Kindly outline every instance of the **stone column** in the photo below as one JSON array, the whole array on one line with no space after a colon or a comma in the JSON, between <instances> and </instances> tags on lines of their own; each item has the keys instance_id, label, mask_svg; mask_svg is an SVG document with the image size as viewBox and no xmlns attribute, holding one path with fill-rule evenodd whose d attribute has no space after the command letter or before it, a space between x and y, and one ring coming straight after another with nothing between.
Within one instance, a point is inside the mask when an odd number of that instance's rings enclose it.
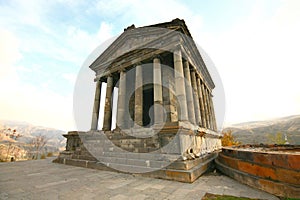
<instances>
[{"instance_id":1,"label":"stone column","mask_svg":"<svg viewBox=\"0 0 300 200\"><path fill-rule=\"evenodd\" d=\"M178 103L177 107L178 113L178 120L181 121L188 121L187 105L186 100L186 96L185 85L183 69L182 58L181 51L180 49L176 49L173 54L174 60L175 80L175 92L177 99Z\"/></svg>"},{"instance_id":2,"label":"stone column","mask_svg":"<svg viewBox=\"0 0 300 200\"><path fill-rule=\"evenodd\" d=\"M162 111L163 105L162 84L161 68L160 59L156 57L156 58L153 59L153 74L154 100L154 124L158 124L163 123L163 109Z\"/></svg>"},{"instance_id":3,"label":"stone column","mask_svg":"<svg viewBox=\"0 0 300 200\"><path fill-rule=\"evenodd\" d=\"M201 85L201 81L199 77L197 77L197 86L198 90L199 102L201 117L202 127L206 127L205 114L204 105L203 98L203 94Z\"/></svg>"},{"instance_id":4,"label":"stone column","mask_svg":"<svg viewBox=\"0 0 300 200\"><path fill-rule=\"evenodd\" d=\"M142 67L140 64L136 66L136 70L135 85L135 112L134 119L136 124L140 126L144 125L143 124L143 89L142 85L143 85L142 79L143 81L142 72Z\"/></svg>"},{"instance_id":5,"label":"stone column","mask_svg":"<svg viewBox=\"0 0 300 200\"><path fill-rule=\"evenodd\" d=\"M208 97L209 95L207 88L205 87L204 93L205 93L206 108L207 112L206 111L207 116L207 123L208 121L207 125L207 128L210 129L211 129L211 119L210 106Z\"/></svg>"},{"instance_id":6,"label":"stone column","mask_svg":"<svg viewBox=\"0 0 300 200\"><path fill-rule=\"evenodd\" d=\"M188 61L184 61L184 75L186 83L186 100L188 105L188 115L190 122L194 124L196 123L195 114L196 107L194 107L193 92L192 86L191 83L191 77L190 72L189 65Z\"/></svg>"},{"instance_id":7,"label":"stone column","mask_svg":"<svg viewBox=\"0 0 300 200\"><path fill-rule=\"evenodd\" d=\"M211 95L210 91L207 89L207 96L208 108L209 114L210 128L211 129L213 130L212 116L211 107L210 97Z\"/></svg>"},{"instance_id":8,"label":"stone column","mask_svg":"<svg viewBox=\"0 0 300 200\"><path fill-rule=\"evenodd\" d=\"M195 99L194 97L195 112L196 120L197 125L201 125L201 115L200 111L199 100L197 84L195 71L194 68L191 72L192 85L194 94Z\"/></svg>"},{"instance_id":9,"label":"stone column","mask_svg":"<svg viewBox=\"0 0 300 200\"><path fill-rule=\"evenodd\" d=\"M99 79L96 84L96 90L95 92L94 103L92 117L91 130L97 130L98 126L99 114L100 105L101 95L101 89L102 83Z\"/></svg>"},{"instance_id":10,"label":"stone column","mask_svg":"<svg viewBox=\"0 0 300 200\"><path fill-rule=\"evenodd\" d=\"M104 113L103 130L106 131L107 131L111 130L112 112L112 101L113 83L113 79L112 75L109 75L107 78L107 86L106 91L105 106Z\"/></svg>"},{"instance_id":11,"label":"stone column","mask_svg":"<svg viewBox=\"0 0 300 200\"><path fill-rule=\"evenodd\" d=\"M175 95L175 88L174 75L174 71L173 69L168 67L165 67L161 69L162 71L162 85L165 87L162 87L163 103L164 108L163 117L164 122L178 122L177 109L177 105L176 107L177 101Z\"/></svg>"},{"instance_id":12,"label":"stone column","mask_svg":"<svg viewBox=\"0 0 300 200\"><path fill-rule=\"evenodd\" d=\"M215 131L217 131L217 127L216 118L215 114L213 100L211 95L210 97L211 113L212 117L213 129Z\"/></svg>"},{"instance_id":13,"label":"stone column","mask_svg":"<svg viewBox=\"0 0 300 200\"><path fill-rule=\"evenodd\" d=\"M206 120L205 128L209 128L209 121L208 116L210 115L208 115L207 100L206 95L206 91L204 83L203 82L202 86L203 100L204 104L205 122Z\"/></svg>"},{"instance_id":14,"label":"stone column","mask_svg":"<svg viewBox=\"0 0 300 200\"><path fill-rule=\"evenodd\" d=\"M126 128L125 125L126 125L125 114L126 95L126 73L124 69L120 71L120 77L119 84L118 95L117 112L117 127L122 128Z\"/></svg>"}]
</instances>

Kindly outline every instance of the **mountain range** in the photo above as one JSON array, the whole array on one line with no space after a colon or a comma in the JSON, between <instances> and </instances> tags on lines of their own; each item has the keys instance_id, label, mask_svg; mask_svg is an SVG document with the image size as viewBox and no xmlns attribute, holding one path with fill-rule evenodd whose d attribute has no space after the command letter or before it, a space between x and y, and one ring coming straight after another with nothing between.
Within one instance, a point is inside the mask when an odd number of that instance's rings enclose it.
<instances>
[{"instance_id":1,"label":"mountain range","mask_svg":"<svg viewBox=\"0 0 300 200\"><path fill-rule=\"evenodd\" d=\"M287 141L291 144L295 144L300 145L300 115L295 115L286 117L274 119L275 120L257 121L245 122L228 126L223 129L223 133L231 129L233 135L235 139L243 144L258 144L262 143L269 144L271 143L270 139L270 135L274 135L280 133L287 136ZM10 120L0 120L0 130L7 128L16 129L18 134L22 135L22 137L18 138L18 142L22 142L27 143L35 137L39 135L44 135L47 139L47 145L50 149L64 150L66 142L66 140L62 135L67 133L61 130L39 126L33 125L27 122L14 121Z\"/></svg>"},{"instance_id":2,"label":"mountain range","mask_svg":"<svg viewBox=\"0 0 300 200\"><path fill-rule=\"evenodd\" d=\"M28 143L34 138L37 136L42 135L40 136L45 136L47 140L47 144L46 145L51 151L55 151L62 150L65 148L66 140L62 135L67 133L66 132L61 130L39 126L36 126L31 124L27 122L16 121L10 120L0 120L0 130L11 128L9 129L16 129L16 133L21 135L22 136L17 139L17 142L22 143Z\"/></svg>"},{"instance_id":3,"label":"mountain range","mask_svg":"<svg viewBox=\"0 0 300 200\"><path fill-rule=\"evenodd\" d=\"M300 145L300 115L294 115L286 117L274 119L275 120L257 121L247 122L231 125L222 130L225 132L231 130L233 135L235 139L243 144L257 144L264 143L268 144L272 143L270 140L270 136L280 133L287 136L287 141L291 144L295 144Z\"/></svg>"}]
</instances>

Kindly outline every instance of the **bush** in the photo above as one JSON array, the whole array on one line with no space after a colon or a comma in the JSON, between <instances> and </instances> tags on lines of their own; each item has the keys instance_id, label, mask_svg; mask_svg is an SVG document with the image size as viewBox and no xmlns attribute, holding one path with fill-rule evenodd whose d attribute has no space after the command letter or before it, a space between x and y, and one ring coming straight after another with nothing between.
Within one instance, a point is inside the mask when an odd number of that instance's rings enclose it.
<instances>
[{"instance_id":1,"label":"bush","mask_svg":"<svg viewBox=\"0 0 300 200\"><path fill-rule=\"evenodd\" d=\"M53 157L53 152L48 152L47 155L47 157Z\"/></svg>"},{"instance_id":2,"label":"bush","mask_svg":"<svg viewBox=\"0 0 300 200\"><path fill-rule=\"evenodd\" d=\"M222 142L222 146L231 146L238 145L241 143L237 141L236 141L233 135L232 134L232 130L228 130L227 132L223 132L223 138L221 140Z\"/></svg>"},{"instance_id":3,"label":"bush","mask_svg":"<svg viewBox=\"0 0 300 200\"><path fill-rule=\"evenodd\" d=\"M46 157L45 153L44 155L43 153L40 158L41 159L45 159Z\"/></svg>"}]
</instances>

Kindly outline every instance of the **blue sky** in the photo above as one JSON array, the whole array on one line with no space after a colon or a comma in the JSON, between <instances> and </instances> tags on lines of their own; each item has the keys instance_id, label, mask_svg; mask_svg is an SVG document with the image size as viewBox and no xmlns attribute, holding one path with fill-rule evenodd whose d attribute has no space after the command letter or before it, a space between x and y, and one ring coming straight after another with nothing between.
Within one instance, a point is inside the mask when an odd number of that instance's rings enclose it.
<instances>
[{"instance_id":1,"label":"blue sky","mask_svg":"<svg viewBox=\"0 0 300 200\"><path fill-rule=\"evenodd\" d=\"M245 121L267 119L300 113L300 93L297 87L300 83L298 76L300 64L299 60L300 4L298 0L262 0L258 1L252 0L194 1L141 1L135 0L123 1L119 0L105 1L76 1L68 0L38 1L30 0L28 1L0 1L0 89L1 93L0 106L0 119L12 119L33 122L31 123L68 130L73 129L72 108L72 103L74 84L82 63L93 50L104 41L122 32L124 28L132 24L142 26L169 21L177 17L185 20L196 42L205 50L215 63L223 82L226 96L226 117L225 124L235 123Z\"/></svg>"}]
</instances>

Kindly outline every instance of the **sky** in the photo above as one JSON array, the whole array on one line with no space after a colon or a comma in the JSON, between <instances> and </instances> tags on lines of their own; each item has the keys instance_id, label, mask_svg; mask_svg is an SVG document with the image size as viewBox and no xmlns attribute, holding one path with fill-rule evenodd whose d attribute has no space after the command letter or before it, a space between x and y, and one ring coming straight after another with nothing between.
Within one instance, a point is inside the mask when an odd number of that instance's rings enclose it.
<instances>
[{"instance_id":1,"label":"sky","mask_svg":"<svg viewBox=\"0 0 300 200\"><path fill-rule=\"evenodd\" d=\"M226 0L222 1L216 0L205 1L201 0L182 1L178 0L148 1L130 0L126 1L118 0L105 1L65 0L41 1L37 0L15 1L0 0L0 119L26 121L34 124L66 130L74 130L73 107L73 92L77 76L85 60L93 50L107 40L123 32L123 29L134 23L136 27L170 21L175 18L184 19L196 43L201 46L213 61L223 83L226 99L225 125L248 121L266 120L284 116L300 114L300 77L300 53L300 1L294 0Z\"/></svg>"}]
</instances>

